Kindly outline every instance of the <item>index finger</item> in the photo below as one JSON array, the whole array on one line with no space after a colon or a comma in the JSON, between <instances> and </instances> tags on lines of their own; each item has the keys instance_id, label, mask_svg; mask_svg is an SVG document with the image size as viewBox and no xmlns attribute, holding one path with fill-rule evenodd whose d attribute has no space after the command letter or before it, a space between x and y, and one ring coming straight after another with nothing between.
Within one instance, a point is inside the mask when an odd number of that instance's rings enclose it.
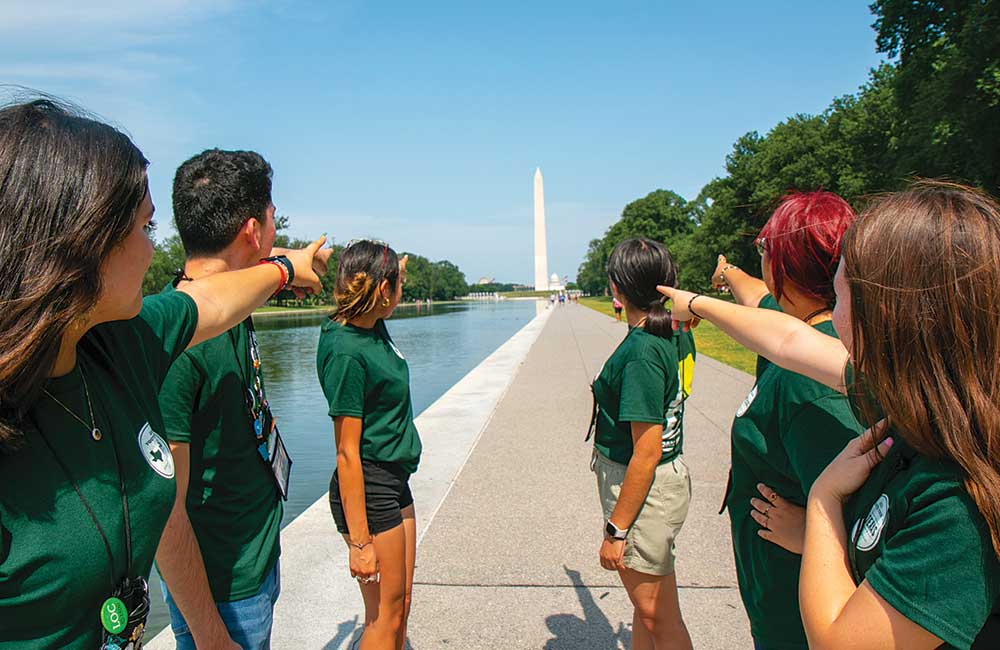
<instances>
[{"instance_id":1,"label":"index finger","mask_svg":"<svg viewBox=\"0 0 1000 650\"><path fill-rule=\"evenodd\" d=\"M672 300L675 296L678 290L674 288L666 286L661 285L657 285L656 289L660 293L665 296L666 296Z\"/></svg>"},{"instance_id":2,"label":"index finger","mask_svg":"<svg viewBox=\"0 0 1000 650\"><path fill-rule=\"evenodd\" d=\"M887 425L887 419L884 418L868 429L859 436L860 444L859 454L863 454L873 449L878 443L882 441Z\"/></svg>"},{"instance_id":3,"label":"index finger","mask_svg":"<svg viewBox=\"0 0 1000 650\"><path fill-rule=\"evenodd\" d=\"M325 233L316 240L306 247L306 250L310 252L311 255L315 255L318 250L325 244L327 239Z\"/></svg>"}]
</instances>

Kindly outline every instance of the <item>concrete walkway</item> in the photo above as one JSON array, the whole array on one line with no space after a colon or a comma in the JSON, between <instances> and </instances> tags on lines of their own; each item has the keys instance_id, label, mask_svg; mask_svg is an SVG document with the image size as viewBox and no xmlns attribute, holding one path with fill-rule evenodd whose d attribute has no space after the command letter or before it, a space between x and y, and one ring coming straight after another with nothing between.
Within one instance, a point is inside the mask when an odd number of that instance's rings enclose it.
<instances>
[{"instance_id":1,"label":"concrete walkway","mask_svg":"<svg viewBox=\"0 0 1000 650\"><path fill-rule=\"evenodd\" d=\"M418 550L413 609L409 629L410 644L417 650L445 648L486 649L602 650L631 647L631 605L616 575L602 570L598 562L602 520L594 476L589 470L591 447L583 442L592 406L588 385L626 332L625 326L588 308L573 304L556 309L518 374ZM698 358L693 393L685 412L685 455L693 480L693 500L688 520L679 538L677 573L682 609L696 648L719 650L753 647L736 585L727 517L717 515L725 487L729 461L729 428L733 414L752 385L752 377L707 358Z\"/></svg>"},{"instance_id":2,"label":"concrete walkway","mask_svg":"<svg viewBox=\"0 0 1000 650\"><path fill-rule=\"evenodd\" d=\"M426 451L419 472L411 479L417 506L419 541L409 640L412 649L502 650L606 650L631 647L631 605L615 574L602 570L597 560L602 522L594 476L589 470L591 446L583 441L591 410L589 384L626 332L624 325L588 308L573 304L546 310L417 418ZM677 572L682 609L696 649L723 650L753 647L737 590L727 518L716 514L723 495L729 463L729 428L734 412L752 385L752 377L707 358L698 358L693 395L686 404L685 455L693 479L693 499L688 520L679 538ZM276 612L272 647L332 650L354 647L364 618L359 593L347 570L346 552L335 531L324 496L282 532L282 593ZM168 629L149 646L152 650L174 647Z\"/></svg>"}]
</instances>

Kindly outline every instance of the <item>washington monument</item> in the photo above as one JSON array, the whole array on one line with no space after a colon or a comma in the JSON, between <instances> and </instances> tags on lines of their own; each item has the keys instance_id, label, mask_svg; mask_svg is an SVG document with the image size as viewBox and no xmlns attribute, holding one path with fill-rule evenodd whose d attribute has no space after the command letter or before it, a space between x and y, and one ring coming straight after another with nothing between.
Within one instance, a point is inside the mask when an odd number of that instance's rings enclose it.
<instances>
[{"instance_id":1,"label":"washington monument","mask_svg":"<svg viewBox=\"0 0 1000 650\"><path fill-rule=\"evenodd\" d=\"M536 291L548 291L550 287L548 274L546 233L544 201L543 179L540 168L536 168L534 179L534 231L535 275L534 286Z\"/></svg>"}]
</instances>

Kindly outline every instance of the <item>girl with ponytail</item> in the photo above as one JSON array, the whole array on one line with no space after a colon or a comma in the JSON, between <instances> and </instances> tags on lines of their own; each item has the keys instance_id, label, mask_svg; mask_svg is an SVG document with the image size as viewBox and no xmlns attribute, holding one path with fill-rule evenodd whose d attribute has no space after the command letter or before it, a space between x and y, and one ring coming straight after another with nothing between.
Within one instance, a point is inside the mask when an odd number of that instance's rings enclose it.
<instances>
[{"instance_id":1,"label":"girl with ponytail","mask_svg":"<svg viewBox=\"0 0 1000 650\"><path fill-rule=\"evenodd\" d=\"M593 460L604 517L605 538L600 550L600 563L607 570L617 570L633 604L633 648L671 647L691 648L691 641L680 612L674 569L674 540L686 519L692 486L682 453L683 431L683 403L690 391L695 351L691 333L673 331L672 320L656 287L660 284L674 285L678 271L664 245L641 237L620 242L609 257L608 273L613 296L623 304L629 328L627 336L610 357L592 387L595 403L592 431L596 439Z\"/></svg>"},{"instance_id":2,"label":"girl with ponytail","mask_svg":"<svg viewBox=\"0 0 1000 650\"><path fill-rule=\"evenodd\" d=\"M834 285L837 299L832 318L839 341L786 314L743 307L667 287L660 290L674 300L676 320L705 317L752 350L778 364L847 394L869 431L849 442L817 478L809 491L799 590L801 616L810 648L896 648L910 650L996 648L998 638L990 627L1000 606L1000 371L1000 205L979 191L956 184L921 181L908 190L878 198L846 232Z\"/></svg>"},{"instance_id":3,"label":"girl with ponytail","mask_svg":"<svg viewBox=\"0 0 1000 650\"><path fill-rule=\"evenodd\" d=\"M382 242L364 240L351 243L341 252L334 291L338 309L323 326L318 347L317 369L334 427L338 462L330 483L329 502L337 528L348 544L351 575L358 580L366 610L365 629L359 647L364 650L403 650L413 582L416 539L415 513L408 479L417 469L422 447L413 419L407 361L393 342L384 323L401 299L407 261Z\"/></svg>"}]
</instances>

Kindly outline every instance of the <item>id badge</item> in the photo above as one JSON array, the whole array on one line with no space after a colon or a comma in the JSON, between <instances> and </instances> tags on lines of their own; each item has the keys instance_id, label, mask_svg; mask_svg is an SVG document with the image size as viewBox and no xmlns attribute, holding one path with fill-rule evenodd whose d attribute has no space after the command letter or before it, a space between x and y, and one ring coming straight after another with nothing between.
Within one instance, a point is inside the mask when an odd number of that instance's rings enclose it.
<instances>
[{"instance_id":1,"label":"id badge","mask_svg":"<svg viewBox=\"0 0 1000 650\"><path fill-rule=\"evenodd\" d=\"M124 579L111 598L106 599L101 607L100 618L102 626L102 638L99 650L141 650L144 631L150 608L148 585L143 577Z\"/></svg>"},{"instance_id":2,"label":"id badge","mask_svg":"<svg viewBox=\"0 0 1000 650\"><path fill-rule=\"evenodd\" d=\"M277 484L280 493L283 499L287 501L288 485L292 461L289 456L278 429L275 424L267 441L268 452L271 468Z\"/></svg>"}]
</instances>

